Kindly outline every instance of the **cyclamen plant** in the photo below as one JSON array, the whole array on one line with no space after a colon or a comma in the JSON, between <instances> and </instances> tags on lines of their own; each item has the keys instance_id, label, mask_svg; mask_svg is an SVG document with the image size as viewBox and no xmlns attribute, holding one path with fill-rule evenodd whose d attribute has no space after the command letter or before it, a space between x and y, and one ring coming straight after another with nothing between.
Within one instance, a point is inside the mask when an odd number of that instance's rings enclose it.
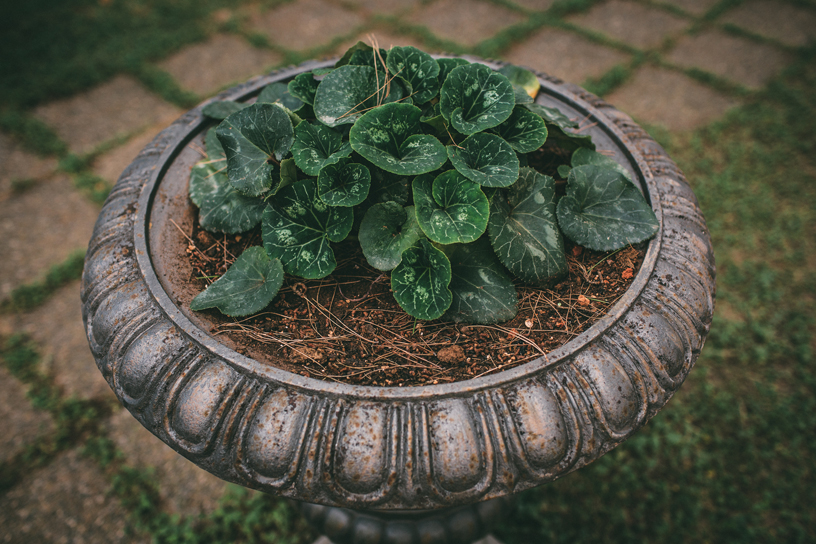
<instances>
[{"instance_id":1,"label":"cyclamen plant","mask_svg":"<svg viewBox=\"0 0 816 544\"><path fill-rule=\"evenodd\" d=\"M590 138L570 131L578 126L558 111L533 102L540 84L532 72L509 65L497 70L459 58L436 58L413 47L373 48L361 42L350 49L333 67L300 74L287 84L274 83L263 89L254 105L218 101L204 108L204 114L223 121L206 135L207 159L192 168L189 196L200 209L199 222L206 231L236 234L262 224L263 247L251 247L238 257L226 273L192 301L191 310L215 308L232 317L257 313L270 303L282 285L285 273L309 279L325 277L336 268L333 244L355 236L370 266L390 272L393 296L405 311L416 318L488 323L507 321L516 315L517 295L509 272L525 282L546 284L568 272L563 236L593 250L613 250L651 238L658 230L656 217L622 165L595 151ZM528 166L548 139L572 154L570 164L559 165L558 176L566 179L566 194L558 198L555 179Z\"/></svg>"}]
</instances>

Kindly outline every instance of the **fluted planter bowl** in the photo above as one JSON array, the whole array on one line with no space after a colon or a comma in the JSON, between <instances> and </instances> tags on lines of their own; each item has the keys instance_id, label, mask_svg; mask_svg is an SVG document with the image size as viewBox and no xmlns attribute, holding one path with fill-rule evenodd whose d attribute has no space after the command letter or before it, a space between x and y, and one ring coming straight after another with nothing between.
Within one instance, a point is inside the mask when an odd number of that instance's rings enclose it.
<instances>
[{"instance_id":1,"label":"fluted planter bowl","mask_svg":"<svg viewBox=\"0 0 816 544\"><path fill-rule=\"evenodd\" d=\"M573 340L543 357L491 376L443 385L396 388L356 386L302 377L238 353L240 347L210 335L207 319L188 310L193 293L183 288L186 242L176 225L191 227L194 213L187 194L190 166L201 157L193 145L213 123L194 108L157 136L122 174L99 215L87 254L82 285L83 316L90 345L100 370L121 402L141 424L182 455L220 478L254 489L317 504L367 510L409 510L454 507L500 497L552 481L587 464L618 445L655 415L683 382L701 350L713 315L715 266L708 231L691 188L665 151L627 116L578 87L542 75L539 103L556 107L571 118L586 119L598 148L609 150L630 169L660 222L659 234L649 242L644 261L630 288L603 318ZM251 100L269 83L289 80L298 74L333 62L312 62L251 80L221 94L217 99Z\"/></svg>"}]
</instances>

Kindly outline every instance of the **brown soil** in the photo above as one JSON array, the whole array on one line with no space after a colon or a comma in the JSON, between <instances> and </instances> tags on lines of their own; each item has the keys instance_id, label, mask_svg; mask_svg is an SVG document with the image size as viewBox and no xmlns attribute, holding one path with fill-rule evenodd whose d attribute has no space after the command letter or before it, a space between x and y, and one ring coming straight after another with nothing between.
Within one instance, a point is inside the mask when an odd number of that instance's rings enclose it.
<instances>
[{"instance_id":1,"label":"brown soil","mask_svg":"<svg viewBox=\"0 0 816 544\"><path fill-rule=\"evenodd\" d=\"M311 377L359 385L388 386L417 386L466 380L510 368L546 354L589 328L628 289L642 262L646 244L606 253L587 250L566 241L570 273L562 282L544 289L516 282L520 310L512 321L495 325L471 325L440 321L417 321L401 309L390 292L390 275L369 267L356 242L344 242L334 247L339 266L331 275L319 280L306 280L288 276L276 298L263 312L241 320L226 317L216 310L203 311L215 325L210 331L214 336L226 335L243 348L238 351L264 354L275 366ZM247 247L262 244L260 228L240 236L215 236L199 228L197 218L187 252L196 277L190 279L201 290L226 271L229 264Z\"/></svg>"}]
</instances>

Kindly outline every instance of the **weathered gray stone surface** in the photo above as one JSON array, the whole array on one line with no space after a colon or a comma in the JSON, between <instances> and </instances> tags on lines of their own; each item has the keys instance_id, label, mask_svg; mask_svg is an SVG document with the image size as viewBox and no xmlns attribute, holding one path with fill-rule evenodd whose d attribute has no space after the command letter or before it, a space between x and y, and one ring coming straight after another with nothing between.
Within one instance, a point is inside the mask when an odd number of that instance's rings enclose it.
<instances>
[{"instance_id":1,"label":"weathered gray stone surface","mask_svg":"<svg viewBox=\"0 0 816 544\"><path fill-rule=\"evenodd\" d=\"M83 398L113 398L113 393L97 368L89 348L87 339L81 319L80 286L77 280L61 288L41 306L28 313L17 316L17 331L25 333L36 342L39 347L42 363L42 371L53 378L55 383L65 395Z\"/></svg>"},{"instance_id":2,"label":"weathered gray stone surface","mask_svg":"<svg viewBox=\"0 0 816 544\"><path fill-rule=\"evenodd\" d=\"M481 0L439 0L431 5L425 6L408 19L411 23L425 26L440 39L457 42L468 46L472 46L492 37L504 28L523 21L523 17L519 14L506 8Z\"/></svg>"},{"instance_id":3,"label":"weathered gray stone surface","mask_svg":"<svg viewBox=\"0 0 816 544\"><path fill-rule=\"evenodd\" d=\"M118 76L110 81L82 94L43 105L34 110L34 115L52 127L59 137L63 139L74 153L87 153L100 144L117 136L127 135L144 127L161 122L168 125L183 112L180 109L166 102L146 89L136 80L128 76Z\"/></svg>"},{"instance_id":4,"label":"weathered gray stone surface","mask_svg":"<svg viewBox=\"0 0 816 544\"><path fill-rule=\"evenodd\" d=\"M770 45L762 44L715 30L709 30L695 36L684 36L667 56L668 61L686 68L698 68L749 87L760 88L782 69L789 59L786 53Z\"/></svg>"},{"instance_id":5,"label":"weathered gray stone surface","mask_svg":"<svg viewBox=\"0 0 816 544\"><path fill-rule=\"evenodd\" d=\"M182 87L203 96L208 96L232 83L237 83L250 77L264 72L282 61L282 57L270 50L252 47L243 39L234 35L216 35L208 40L188 47L160 63L159 67L171 74Z\"/></svg>"},{"instance_id":6,"label":"weathered gray stone surface","mask_svg":"<svg viewBox=\"0 0 816 544\"><path fill-rule=\"evenodd\" d=\"M386 49L392 46L413 46L424 50L428 49L422 42L413 36L396 34L388 30L375 29L362 33L350 40L344 42L336 48L335 53L339 56L359 41L370 44L370 35L374 34L380 47Z\"/></svg>"},{"instance_id":7,"label":"weathered gray stone surface","mask_svg":"<svg viewBox=\"0 0 816 544\"><path fill-rule=\"evenodd\" d=\"M421 0L347 0L346 4L353 6L367 13L374 14L400 15L410 11L416 6L420 4Z\"/></svg>"},{"instance_id":8,"label":"weathered gray stone surface","mask_svg":"<svg viewBox=\"0 0 816 544\"><path fill-rule=\"evenodd\" d=\"M152 468L160 489L160 494L165 506L173 513L193 515L210 512L216 508L218 501L225 491L227 483L201 469L175 452L138 423L126 410L122 409L110 418L106 426L110 437L124 454L126 463L141 468Z\"/></svg>"},{"instance_id":9,"label":"weathered gray stone surface","mask_svg":"<svg viewBox=\"0 0 816 544\"><path fill-rule=\"evenodd\" d=\"M27 445L31 444L38 438L44 436L53 431L54 427L53 421L48 413L33 408L25 394L25 385L12 376L4 367L0 366L0 434L3 438L0 442L0 463L4 463L24 450Z\"/></svg>"},{"instance_id":10,"label":"weathered gray stone surface","mask_svg":"<svg viewBox=\"0 0 816 544\"><path fill-rule=\"evenodd\" d=\"M24 180L35 180L43 178L53 171L57 165L57 160L53 157L41 157L26 150L20 145L14 141L12 137L0 132L0 201L11 196L14 181Z\"/></svg>"},{"instance_id":11,"label":"weathered gray stone surface","mask_svg":"<svg viewBox=\"0 0 816 544\"><path fill-rule=\"evenodd\" d=\"M721 22L730 23L761 35L777 40L783 44L795 47L803 46L816 40L816 9L809 9L797 7L785 2L762 0L754 0L746 3L723 15Z\"/></svg>"},{"instance_id":12,"label":"weathered gray stone surface","mask_svg":"<svg viewBox=\"0 0 816 544\"><path fill-rule=\"evenodd\" d=\"M0 291L0 299L7 297L13 288L35 279L52 265L61 262L74 250L86 248L99 210L73 188L71 180L65 175L58 175L37 185L24 193L0 202Z\"/></svg>"},{"instance_id":13,"label":"weathered gray stone surface","mask_svg":"<svg viewBox=\"0 0 816 544\"><path fill-rule=\"evenodd\" d=\"M251 29L267 36L270 41L284 48L295 51L312 49L325 44L335 37L349 33L364 21L361 15L324 0L303 0L299 2L288 3L270 10L257 13L253 16L250 22Z\"/></svg>"},{"instance_id":14,"label":"weathered gray stone surface","mask_svg":"<svg viewBox=\"0 0 816 544\"><path fill-rule=\"evenodd\" d=\"M526 9L533 11L543 11L548 9L554 4L555 0L513 0L513 3Z\"/></svg>"},{"instance_id":15,"label":"weathered gray stone surface","mask_svg":"<svg viewBox=\"0 0 816 544\"><path fill-rule=\"evenodd\" d=\"M571 22L606 35L614 39L642 49L649 49L659 46L664 39L678 35L683 30L689 26L689 21L663 10L628 1L614 0L598 5L587 13L569 18Z\"/></svg>"},{"instance_id":16,"label":"weathered gray stone surface","mask_svg":"<svg viewBox=\"0 0 816 544\"><path fill-rule=\"evenodd\" d=\"M614 49L599 45L573 33L558 29L545 28L527 40L509 50L503 57L513 64L525 66L547 73L573 83L580 84L588 78L601 76L614 66L628 61L629 56Z\"/></svg>"},{"instance_id":17,"label":"weathered gray stone surface","mask_svg":"<svg viewBox=\"0 0 816 544\"><path fill-rule=\"evenodd\" d=\"M609 102L642 122L662 125L670 130L687 131L704 125L719 117L729 108L736 105L736 101L711 89L679 73L656 67L647 66L638 70L633 78L606 98Z\"/></svg>"},{"instance_id":18,"label":"weathered gray stone surface","mask_svg":"<svg viewBox=\"0 0 816 544\"><path fill-rule=\"evenodd\" d=\"M0 499L0 542L19 544L53 544L73 543L96 544L124 544L149 542L148 538L126 534L126 512L115 497L108 493L108 486L95 462L81 456L77 449L61 455L48 466L28 475L16 486Z\"/></svg>"}]
</instances>

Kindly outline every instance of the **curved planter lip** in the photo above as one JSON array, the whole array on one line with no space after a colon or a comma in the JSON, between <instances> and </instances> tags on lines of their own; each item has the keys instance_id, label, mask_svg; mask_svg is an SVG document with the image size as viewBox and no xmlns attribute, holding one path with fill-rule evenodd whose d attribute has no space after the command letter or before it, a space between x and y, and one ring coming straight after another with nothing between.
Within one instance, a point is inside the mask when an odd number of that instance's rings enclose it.
<instances>
[{"instance_id":1,"label":"curved planter lip","mask_svg":"<svg viewBox=\"0 0 816 544\"><path fill-rule=\"evenodd\" d=\"M168 147L158 160L161 167L154 171L140 196L134 226L134 247L139 268L151 295L173 323L211 352L231 364L264 380L314 393L359 400L413 400L466 395L526 379L577 354L605 333L607 329L625 315L647 285L657 263L662 244L663 230L663 211L653 174L641 154L628 143L627 137L596 108L579 97L539 76L541 91L557 98L585 115L585 120L598 121L601 128L627 157L660 224L659 232L649 243L640 269L628 289L606 314L585 331L548 354L508 370L502 370L488 376L444 384L402 387L361 386L309 378L245 356L230 348L206 333L183 313L161 284L153 265L149 240L150 218L154 200L160 184L176 156L210 121L200 113L203 106L215 100L230 100L241 101L254 97L268 84L287 79L303 71L332 66L337 59L309 61L291 69L282 70L271 76L259 76L250 87L204 102L193 110L199 115L187 126L187 130ZM504 64L463 55L467 59L486 64L494 69Z\"/></svg>"}]
</instances>

